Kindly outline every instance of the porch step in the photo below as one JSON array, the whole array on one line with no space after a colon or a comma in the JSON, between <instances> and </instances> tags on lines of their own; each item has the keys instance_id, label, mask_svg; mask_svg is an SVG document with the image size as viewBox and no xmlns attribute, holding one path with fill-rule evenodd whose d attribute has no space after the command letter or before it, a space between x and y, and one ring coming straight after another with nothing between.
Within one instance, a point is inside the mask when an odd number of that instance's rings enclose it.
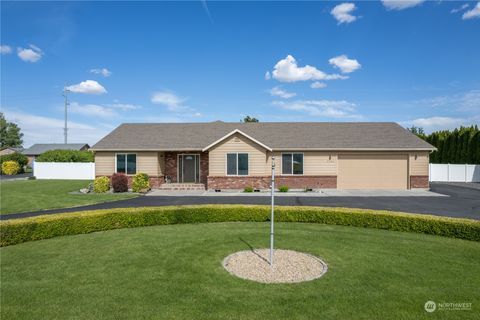
<instances>
[{"instance_id":1,"label":"porch step","mask_svg":"<svg viewBox=\"0 0 480 320\"><path fill-rule=\"evenodd\" d=\"M169 190L176 190L174 191L181 190L194 190L205 191L205 185L200 183L166 183L161 185L161 186L157 189L166 191Z\"/></svg>"}]
</instances>

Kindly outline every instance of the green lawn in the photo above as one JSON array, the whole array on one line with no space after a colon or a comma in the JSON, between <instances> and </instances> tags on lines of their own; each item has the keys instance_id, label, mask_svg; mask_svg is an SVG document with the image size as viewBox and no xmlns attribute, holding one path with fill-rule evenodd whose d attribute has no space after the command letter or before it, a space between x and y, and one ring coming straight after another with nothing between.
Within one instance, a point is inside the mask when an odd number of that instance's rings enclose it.
<instances>
[{"instance_id":1,"label":"green lawn","mask_svg":"<svg viewBox=\"0 0 480 320\"><path fill-rule=\"evenodd\" d=\"M87 186L90 181L78 180L21 180L19 181L4 181L0 183L1 201L1 214L35 211L48 209L63 208L91 204L123 199L134 197L136 195L122 194L83 195L81 194L69 194L69 192L76 191Z\"/></svg>"},{"instance_id":2,"label":"green lawn","mask_svg":"<svg viewBox=\"0 0 480 320\"><path fill-rule=\"evenodd\" d=\"M480 311L480 243L470 241L411 233L328 225L293 223L277 223L276 243L278 247L308 252L321 257L329 266L328 272L321 278L307 283L271 285L261 284L233 277L222 268L221 263L224 257L235 251L268 246L269 223L213 223L205 224L175 225L125 229L56 238L1 248L1 316L6 319L31 319L40 317L47 319L288 319L477 319ZM436 311L430 315L425 312L424 305L427 300L438 302L472 302L472 311Z\"/></svg>"}]
</instances>

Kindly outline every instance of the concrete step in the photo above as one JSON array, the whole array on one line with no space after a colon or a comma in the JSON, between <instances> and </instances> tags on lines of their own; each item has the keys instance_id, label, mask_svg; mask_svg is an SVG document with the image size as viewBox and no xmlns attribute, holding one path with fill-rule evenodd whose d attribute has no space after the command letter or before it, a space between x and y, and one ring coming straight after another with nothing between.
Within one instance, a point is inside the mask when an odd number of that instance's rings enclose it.
<instances>
[{"instance_id":1,"label":"concrete step","mask_svg":"<svg viewBox=\"0 0 480 320\"><path fill-rule=\"evenodd\" d=\"M205 191L205 186L204 184L186 183L168 183L170 184L165 183L167 184L163 184L157 189L166 191L171 190L176 190L174 191L183 190L194 190Z\"/></svg>"}]
</instances>

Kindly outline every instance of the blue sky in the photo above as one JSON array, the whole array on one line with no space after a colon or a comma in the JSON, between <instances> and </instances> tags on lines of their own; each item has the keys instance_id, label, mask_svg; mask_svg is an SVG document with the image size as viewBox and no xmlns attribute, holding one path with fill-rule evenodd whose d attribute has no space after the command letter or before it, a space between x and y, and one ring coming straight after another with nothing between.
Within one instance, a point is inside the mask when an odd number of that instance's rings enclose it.
<instances>
[{"instance_id":1,"label":"blue sky","mask_svg":"<svg viewBox=\"0 0 480 320\"><path fill-rule=\"evenodd\" d=\"M7 118L19 123L25 134L25 144L63 142L63 86L69 86L69 141L94 143L122 122L161 122L238 121L245 115L257 116L261 121L394 121L406 126L414 124L428 131L480 123L480 2L410 1L387 0L364 2L200 2L72 2L1 2L1 107Z\"/></svg>"}]
</instances>

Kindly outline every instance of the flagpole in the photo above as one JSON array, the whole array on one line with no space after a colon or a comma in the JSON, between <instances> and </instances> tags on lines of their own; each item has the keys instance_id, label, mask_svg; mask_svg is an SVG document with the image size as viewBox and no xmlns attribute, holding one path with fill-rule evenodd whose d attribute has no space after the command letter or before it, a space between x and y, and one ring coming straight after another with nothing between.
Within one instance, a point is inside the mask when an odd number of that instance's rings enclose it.
<instances>
[{"instance_id":1,"label":"flagpole","mask_svg":"<svg viewBox=\"0 0 480 320\"><path fill-rule=\"evenodd\" d=\"M274 202L275 182L275 158L272 154L272 167L271 188L271 220L270 241L270 264L273 268L274 259L273 261L274 240Z\"/></svg>"}]
</instances>

